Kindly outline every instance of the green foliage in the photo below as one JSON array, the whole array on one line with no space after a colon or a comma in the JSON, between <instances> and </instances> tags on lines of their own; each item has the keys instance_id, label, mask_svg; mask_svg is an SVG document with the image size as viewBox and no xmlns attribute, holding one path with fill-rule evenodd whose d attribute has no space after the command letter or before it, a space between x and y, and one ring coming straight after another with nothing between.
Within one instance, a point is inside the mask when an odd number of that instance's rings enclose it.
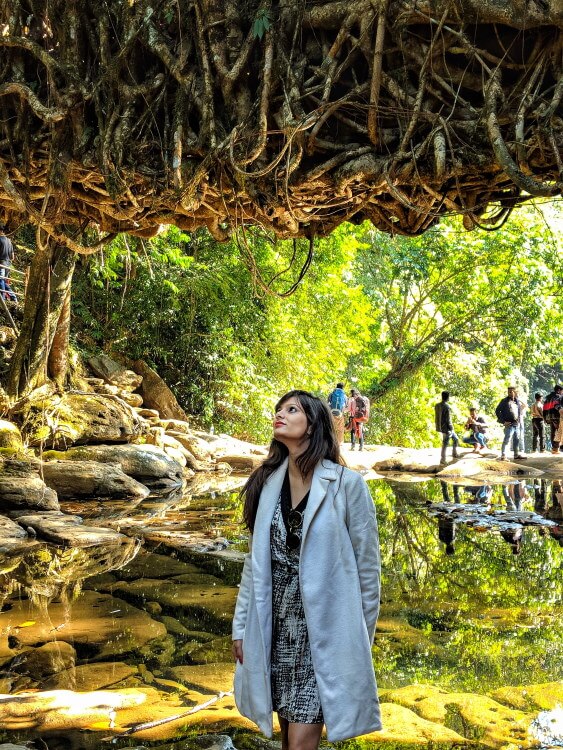
<instances>
[{"instance_id":1,"label":"green foliage","mask_svg":"<svg viewBox=\"0 0 563 750\"><path fill-rule=\"evenodd\" d=\"M255 38L262 39L265 33L271 29L271 20L269 12L267 8L260 8L257 13L252 28L252 33Z\"/></svg>"}]
</instances>

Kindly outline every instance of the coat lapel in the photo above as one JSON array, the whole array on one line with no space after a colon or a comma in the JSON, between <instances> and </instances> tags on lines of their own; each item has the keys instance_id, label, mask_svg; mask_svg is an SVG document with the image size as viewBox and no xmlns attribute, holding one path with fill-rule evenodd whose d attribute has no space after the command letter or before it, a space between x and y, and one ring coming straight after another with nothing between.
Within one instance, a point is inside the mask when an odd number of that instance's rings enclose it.
<instances>
[{"instance_id":1,"label":"coat lapel","mask_svg":"<svg viewBox=\"0 0 563 750\"><path fill-rule=\"evenodd\" d=\"M331 482L337 479L339 470L336 464L323 460L316 467L314 471L308 503L305 511L303 523L302 544L303 545L312 520L317 512L325 497Z\"/></svg>"},{"instance_id":2,"label":"coat lapel","mask_svg":"<svg viewBox=\"0 0 563 750\"><path fill-rule=\"evenodd\" d=\"M264 651L265 663L269 665L271 635L272 597L270 530L273 517L287 467L288 459L269 477L262 490L254 527L252 553L252 570L255 598Z\"/></svg>"}]
</instances>

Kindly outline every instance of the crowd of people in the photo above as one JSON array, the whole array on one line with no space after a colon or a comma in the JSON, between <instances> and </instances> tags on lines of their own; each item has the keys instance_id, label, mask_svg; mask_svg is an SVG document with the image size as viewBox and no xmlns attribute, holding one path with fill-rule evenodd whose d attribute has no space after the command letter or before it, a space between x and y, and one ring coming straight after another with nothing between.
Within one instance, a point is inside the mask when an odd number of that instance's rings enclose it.
<instances>
[{"instance_id":1,"label":"crowd of people","mask_svg":"<svg viewBox=\"0 0 563 750\"><path fill-rule=\"evenodd\" d=\"M563 386L557 383L551 392L543 398L541 393L536 393L531 408L520 396L515 386L509 385L507 395L498 404L495 410L496 417L504 430L499 460L507 460L507 450L512 449L515 460L525 460L525 437L526 415L530 412L532 432L532 452L544 453L548 444L553 455L563 451L563 420L561 420L561 409L563 405ZM446 463L446 451L451 441L452 447L452 457L457 459L460 440L454 428L449 400L450 396L449 392L443 390L440 402L435 405L435 428L442 436L440 463ZM466 431L462 439L465 444L472 445L475 452L481 454L486 450L488 440L486 432L490 426L476 407L472 407L464 427Z\"/></svg>"}]
</instances>

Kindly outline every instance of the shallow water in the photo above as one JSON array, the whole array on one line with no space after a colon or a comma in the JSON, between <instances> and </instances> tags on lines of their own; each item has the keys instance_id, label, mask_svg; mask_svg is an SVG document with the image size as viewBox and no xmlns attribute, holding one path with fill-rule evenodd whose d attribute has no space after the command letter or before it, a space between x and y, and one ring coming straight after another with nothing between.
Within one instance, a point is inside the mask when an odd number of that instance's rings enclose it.
<instances>
[{"instance_id":1,"label":"shallow water","mask_svg":"<svg viewBox=\"0 0 563 750\"><path fill-rule=\"evenodd\" d=\"M33 746L55 750L66 748L131 747L149 744L168 749L168 741L220 729L231 733L246 728L229 697L186 718L106 744L102 740L139 723L182 714L231 686L230 625L245 538L237 521L241 514L236 493L187 492L182 495L152 496L131 509L125 503L67 504L64 510L121 530L132 538L114 549L62 549L47 545L2 561L4 595L0 621L0 694L36 691L35 699L17 715L13 703L0 700L0 741L36 740ZM527 728L540 709L551 710L563 697L554 683L563 679L562 580L563 493L560 483L536 480L493 486L458 486L435 481L387 482L369 482L377 509L382 553L382 608L372 655L391 732L381 738L395 746L411 746L414 731L433 744L458 745L463 737L499 749L510 741L525 745ZM486 711L498 712L506 723L504 731L482 724ZM46 691L81 691L81 705L73 694L54 692L51 705L41 704ZM443 707L445 693L466 696L449 699L447 712ZM528 686L516 695L509 686ZM439 738L438 727L451 734ZM519 721L523 734L513 735ZM414 719L428 723L421 730ZM144 537L142 548L134 539Z\"/></svg>"}]
</instances>

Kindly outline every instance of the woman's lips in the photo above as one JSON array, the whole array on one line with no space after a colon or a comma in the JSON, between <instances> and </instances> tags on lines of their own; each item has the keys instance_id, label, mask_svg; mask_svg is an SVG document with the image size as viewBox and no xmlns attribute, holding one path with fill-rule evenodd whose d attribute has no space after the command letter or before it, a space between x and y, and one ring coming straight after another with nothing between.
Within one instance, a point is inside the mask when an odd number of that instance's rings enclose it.
<instances>
[{"instance_id":1,"label":"woman's lips","mask_svg":"<svg viewBox=\"0 0 563 750\"><path fill-rule=\"evenodd\" d=\"M282 422L277 421L274 423L274 427L279 427L284 425L284 423Z\"/></svg>"}]
</instances>

